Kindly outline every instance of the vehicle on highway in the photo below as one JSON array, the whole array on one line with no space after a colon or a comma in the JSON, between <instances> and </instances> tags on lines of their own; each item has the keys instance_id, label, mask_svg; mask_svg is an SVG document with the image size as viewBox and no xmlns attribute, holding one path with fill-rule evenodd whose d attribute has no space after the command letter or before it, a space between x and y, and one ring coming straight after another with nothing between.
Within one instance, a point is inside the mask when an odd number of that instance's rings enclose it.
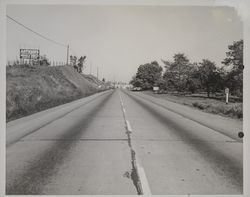
<instances>
[{"instance_id":1,"label":"vehicle on highway","mask_svg":"<svg viewBox=\"0 0 250 197\"><path fill-rule=\"evenodd\" d=\"M143 89L140 87L134 87L130 90L133 91L141 91Z\"/></svg>"}]
</instances>

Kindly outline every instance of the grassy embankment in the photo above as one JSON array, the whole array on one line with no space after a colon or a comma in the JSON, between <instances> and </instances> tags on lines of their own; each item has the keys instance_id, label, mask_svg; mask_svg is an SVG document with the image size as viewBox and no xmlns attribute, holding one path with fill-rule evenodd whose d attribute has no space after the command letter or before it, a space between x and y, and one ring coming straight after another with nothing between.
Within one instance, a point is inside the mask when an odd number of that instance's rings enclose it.
<instances>
[{"instance_id":1,"label":"grassy embankment","mask_svg":"<svg viewBox=\"0 0 250 197\"><path fill-rule=\"evenodd\" d=\"M99 91L98 84L91 82L82 75L77 72L71 67L67 66L51 67L39 66L41 67L34 67L25 65L19 66L10 66L6 67L6 116L7 122L27 115L69 102L90 95ZM105 89L103 85L102 90Z\"/></svg>"},{"instance_id":2,"label":"grassy embankment","mask_svg":"<svg viewBox=\"0 0 250 197\"><path fill-rule=\"evenodd\" d=\"M177 103L189 106L206 112L216 114L237 119L242 119L243 117L243 106L242 102L236 102L234 98L233 97L229 98L229 103L227 104L226 105L225 100L223 97L219 97L207 98L206 94L192 94L188 95L164 94L156 94L151 91L145 91L144 93L155 96L156 97L161 98Z\"/></svg>"}]
</instances>

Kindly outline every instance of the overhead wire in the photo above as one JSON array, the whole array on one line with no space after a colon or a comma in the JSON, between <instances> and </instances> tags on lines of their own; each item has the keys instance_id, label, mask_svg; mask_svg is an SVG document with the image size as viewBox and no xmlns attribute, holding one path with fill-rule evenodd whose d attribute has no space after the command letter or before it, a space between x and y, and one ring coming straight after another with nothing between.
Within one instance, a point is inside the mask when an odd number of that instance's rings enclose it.
<instances>
[{"instance_id":1,"label":"overhead wire","mask_svg":"<svg viewBox=\"0 0 250 197\"><path fill-rule=\"evenodd\" d=\"M45 36L33 30L20 22L13 18L8 15L6 15L8 19L12 20L13 21L24 28L43 38L43 39L47 39L46 40L54 43L55 44L65 47L67 47L67 45L56 41Z\"/></svg>"},{"instance_id":2,"label":"overhead wire","mask_svg":"<svg viewBox=\"0 0 250 197\"><path fill-rule=\"evenodd\" d=\"M45 36L40 33L38 33L38 32L23 24L12 17L11 17L8 15L6 15L7 18L11 20L17 24L21 26L27 30L28 30L40 37L55 44L65 47L68 47L68 45L61 43ZM76 51L71 48L73 47L69 47L69 49L72 53L73 52L74 55L77 55L77 53L75 52Z\"/></svg>"}]
</instances>

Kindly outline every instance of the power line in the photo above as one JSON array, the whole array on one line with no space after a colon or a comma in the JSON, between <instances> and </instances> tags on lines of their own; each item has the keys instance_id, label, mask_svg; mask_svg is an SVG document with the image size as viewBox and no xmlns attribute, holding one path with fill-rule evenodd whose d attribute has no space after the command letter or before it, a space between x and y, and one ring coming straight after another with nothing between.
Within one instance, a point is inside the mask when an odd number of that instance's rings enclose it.
<instances>
[{"instance_id":1,"label":"power line","mask_svg":"<svg viewBox=\"0 0 250 197\"><path fill-rule=\"evenodd\" d=\"M69 47L69 45L64 44L51 39L35 31L23 24L19 22L13 18L8 15L6 15L7 17L8 18L24 28L41 37L44 39L46 39L48 41L53 42L53 43L67 48L67 65L68 63L69 50L70 50L76 55L78 54L71 48L73 47Z\"/></svg>"},{"instance_id":2,"label":"power line","mask_svg":"<svg viewBox=\"0 0 250 197\"><path fill-rule=\"evenodd\" d=\"M7 18L8 18L16 23L21 26L37 35L43 38L43 39L47 39L46 40L54 43L55 44L65 47L67 47L67 45L60 43L45 36L35 31L21 23L11 17L7 15L6 14Z\"/></svg>"}]
</instances>

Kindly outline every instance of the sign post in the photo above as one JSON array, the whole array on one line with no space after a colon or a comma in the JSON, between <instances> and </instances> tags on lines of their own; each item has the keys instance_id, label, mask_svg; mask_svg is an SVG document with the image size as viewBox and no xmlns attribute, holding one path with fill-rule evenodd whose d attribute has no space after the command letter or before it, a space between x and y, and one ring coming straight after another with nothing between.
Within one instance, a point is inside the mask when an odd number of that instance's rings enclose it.
<instances>
[{"instance_id":1,"label":"sign post","mask_svg":"<svg viewBox=\"0 0 250 197\"><path fill-rule=\"evenodd\" d=\"M226 99L226 104L228 104L229 94L229 88L227 88L225 89Z\"/></svg>"}]
</instances>

